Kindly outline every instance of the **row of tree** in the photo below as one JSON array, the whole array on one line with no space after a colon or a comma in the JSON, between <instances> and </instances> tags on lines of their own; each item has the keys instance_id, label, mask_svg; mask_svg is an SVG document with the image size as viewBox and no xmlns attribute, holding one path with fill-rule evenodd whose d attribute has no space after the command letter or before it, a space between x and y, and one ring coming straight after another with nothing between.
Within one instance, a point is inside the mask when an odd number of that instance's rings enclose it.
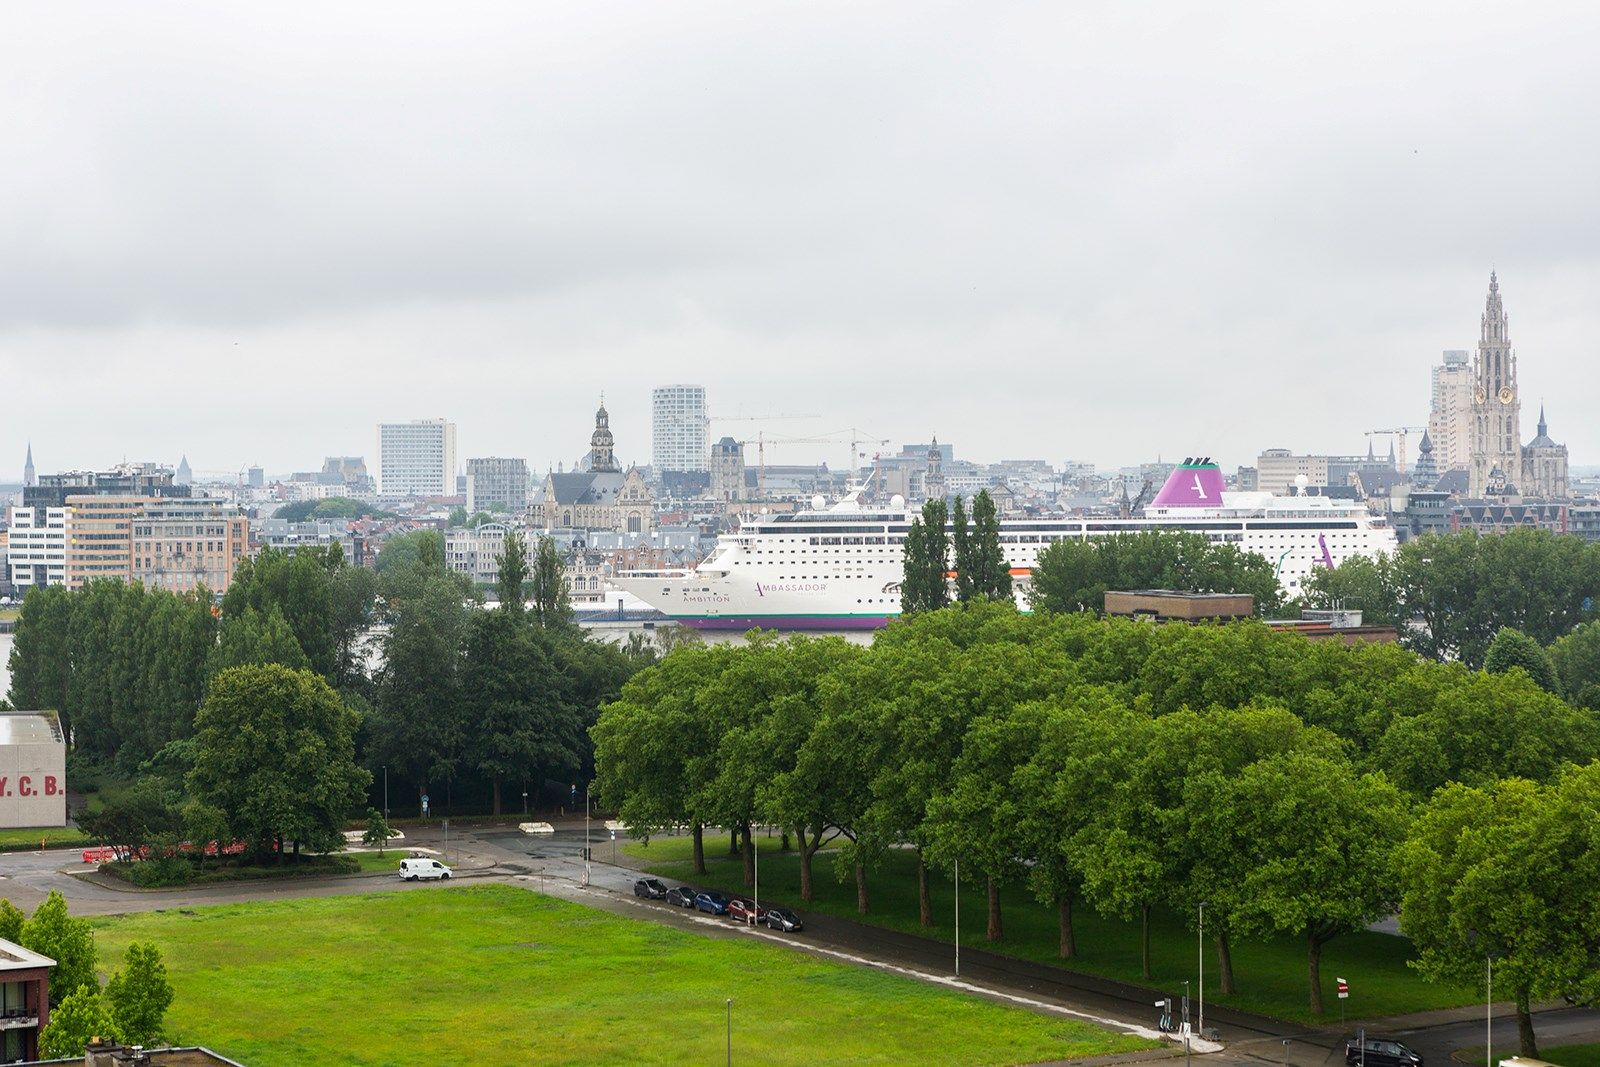
<instances>
[{"instance_id":1,"label":"row of tree","mask_svg":"<svg viewBox=\"0 0 1600 1067\"><path fill-rule=\"evenodd\" d=\"M948 512L943 498L927 500L919 517L913 519L905 540L901 601L904 614L940 609L952 602L952 585L955 601L965 603L976 599L995 600L1009 599L1012 594L1012 578L999 538L999 523L995 504L985 489L974 498L970 526L962 497L957 496Z\"/></svg>"},{"instance_id":2,"label":"row of tree","mask_svg":"<svg viewBox=\"0 0 1600 1067\"><path fill-rule=\"evenodd\" d=\"M1327 940L1391 913L1414 878L1399 867L1412 814L1450 782L1492 790L1503 775L1543 783L1600 754L1600 721L1536 685L1521 669L1495 675L1429 661L1395 647L1316 643L1251 622L1217 627L1164 627L1079 614L1022 616L1008 605L975 602L898 621L866 649L835 640L757 638L745 647L687 647L632 678L594 727L599 792L637 836L685 824L695 832L695 862L703 870L703 827L729 827L742 839L749 878L752 824L786 826L798 839L803 897L811 897L813 857L831 839L838 876L855 880L859 911L869 911L869 874L891 846L910 845L918 856L920 912L930 924L927 867L979 872L988 883L990 937L1003 936L1001 896L1020 885L1059 910L1061 955L1075 953L1074 905L1147 923L1154 908L1190 913L1204 899L1225 988L1233 986L1230 940L1294 934L1306 944L1312 1008L1321 1011L1317 964Z\"/></svg>"},{"instance_id":3,"label":"row of tree","mask_svg":"<svg viewBox=\"0 0 1600 1067\"><path fill-rule=\"evenodd\" d=\"M1474 667L1483 663L1491 642L1503 627L1514 627L1546 647L1588 622L1600 620L1600 544L1532 528L1518 528L1498 535L1480 535L1471 531L1423 536L1406 542L1394 553L1378 557L1353 556L1332 569L1320 569L1306 582L1306 603L1320 607L1339 605L1362 610L1367 621L1398 625L1406 647L1436 659L1458 659Z\"/></svg>"},{"instance_id":4,"label":"row of tree","mask_svg":"<svg viewBox=\"0 0 1600 1067\"><path fill-rule=\"evenodd\" d=\"M531 549L515 531L505 539L496 610L483 610L481 590L445 565L443 538L431 530L396 537L385 546L376 571L346 565L338 548L266 549L240 565L218 611L205 591L180 595L113 581L90 582L83 589L35 588L25 598L10 662L13 706L57 710L77 758L111 762L124 777L159 774L175 789L193 781L202 705L215 705L213 716L253 714L252 702L292 691L318 708L319 729L348 730L368 769L384 766L423 796L434 786L485 785L500 812L504 782L577 781L593 761L587 731L597 709L654 652L640 643L624 648L588 641L573 624L562 560L549 538ZM268 685L256 675L243 692L219 683L235 667L276 665L323 681L316 689L305 676ZM131 813L152 826L165 826L183 805L178 799L157 819L152 795ZM321 839L283 824L271 832L306 842ZM235 754L233 772L254 758L270 764L269 752ZM199 827L215 820L204 810L191 812Z\"/></svg>"}]
</instances>

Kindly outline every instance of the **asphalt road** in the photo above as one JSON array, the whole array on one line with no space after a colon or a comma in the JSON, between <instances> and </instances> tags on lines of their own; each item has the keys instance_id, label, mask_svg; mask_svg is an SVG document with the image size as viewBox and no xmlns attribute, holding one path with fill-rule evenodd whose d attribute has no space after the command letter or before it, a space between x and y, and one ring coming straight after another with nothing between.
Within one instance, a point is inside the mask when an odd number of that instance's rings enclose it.
<instances>
[{"instance_id":1,"label":"asphalt road","mask_svg":"<svg viewBox=\"0 0 1600 1067\"><path fill-rule=\"evenodd\" d=\"M395 860L412 848L432 849L456 870L449 887L490 882L517 884L632 917L648 919L713 937L759 937L798 949L893 971L1058 1014L1090 1020L1126 1032L1148 1033L1156 1018L1150 990L998 955L963 944L960 979L953 976L954 947L919 937L800 909L808 925L801 935L785 935L636 898L631 891L639 871L610 863L612 840L599 823L589 831L593 862L583 861L584 833L581 822L548 835L525 835L514 829L482 828L452 834L447 849L442 832L434 829L410 831ZM372 874L339 878L245 882L176 890L142 891L84 881L80 850L55 850L45 853L0 853L0 895L29 910L54 888L63 891L76 914L109 914L267 899L416 891L433 883L404 883L394 875ZM1208 1062L1289 1064L1295 1067L1339 1067L1345 1034L1334 1028L1306 1027L1208 1005L1205 1022L1218 1030L1226 1049L1206 1057ZM1484 1015L1482 1008L1395 1022L1381 1032L1407 1042L1435 1066L1447 1063L1452 1052L1485 1046ZM1542 1046L1600 1041L1600 1011L1566 1008L1538 1013L1535 1024ZM1516 1024L1506 1005L1497 1005L1493 1047L1508 1054L1516 1048Z\"/></svg>"}]
</instances>

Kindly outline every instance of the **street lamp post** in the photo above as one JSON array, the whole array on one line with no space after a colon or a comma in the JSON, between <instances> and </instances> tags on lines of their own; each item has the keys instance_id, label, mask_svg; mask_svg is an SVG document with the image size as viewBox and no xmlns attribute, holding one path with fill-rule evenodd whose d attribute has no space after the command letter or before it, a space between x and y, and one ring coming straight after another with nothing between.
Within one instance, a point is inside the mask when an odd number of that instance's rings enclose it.
<instances>
[{"instance_id":1,"label":"street lamp post","mask_svg":"<svg viewBox=\"0 0 1600 1067\"><path fill-rule=\"evenodd\" d=\"M955 894L955 904L954 908L955 922L955 976L959 978L959 964L960 960L959 947L959 859L955 859L954 864Z\"/></svg>"},{"instance_id":2,"label":"street lamp post","mask_svg":"<svg viewBox=\"0 0 1600 1067\"><path fill-rule=\"evenodd\" d=\"M750 916L750 924L755 926L757 913L759 912L759 835L752 833L752 841L754 868L754 880L753 905Z\"/></svg>"},{"instance_id":3,"label":"street lamp post","mask_svg":"<svg viewBox=\"0 0 1600 1067\"><path fill-rule=\"evenodd\" d=\"M1486 1062L1489 1067L1494 1067L1492 1052L1492 953L1486 953Z\"/></svg>"},{"instance_id":4,"label":"street lamp post","mask_svg":"<svg viewBox=\"0 0 1600 1067\"><path fill-rule=\"evenodd\" d=\"M384 814L386 823L390 816L388 793L388 785L387 766L383 764L384 790Z\"/></svg>"},{"instance_id":5,"label":"street lamp post","mask_svg":"<svg viewBox=\"0 0 1600 1067\"><path fill-rule=\"evenodd\" d=\"M1204 1037L1204 909L1208 902L1202 900L1199 904L1198 943L1198 1025L1199 1031Z\"/></svg>"},{"instance_id":6,"label":"street lamp post","mask_svg":"<svg viewBox=\"0 0 1600 1067\"><path fill-rule=\"evenodd\" d=\"M528 791L525 787L522 791L522 796L524 808L524 815L529 814L528 799Z\"/></svg>"},{"instance_id":7,"label":"street lamp post","mask_svg":"<svg viewBox=\"0 0 1600 1067\"><path fill-rule=\"evenodd\" d=\"M585 837L583 850L584 862L584 871L583 884L586 888L590 883L590 795L592 783L586 783L585 790Z\"/></svg>"},{"instance_id":8,"label":"street lamp post","mask_svg":"<svg viewBox=\"0 0 1600 1067\"><path fill-rule=\"evenodd\" d=\"M731 998L727 998L726 1003L727 1020L726 1027L726 1064L731 1067L731 1006L733 1002Z\"/></svg>"}]
</instances>

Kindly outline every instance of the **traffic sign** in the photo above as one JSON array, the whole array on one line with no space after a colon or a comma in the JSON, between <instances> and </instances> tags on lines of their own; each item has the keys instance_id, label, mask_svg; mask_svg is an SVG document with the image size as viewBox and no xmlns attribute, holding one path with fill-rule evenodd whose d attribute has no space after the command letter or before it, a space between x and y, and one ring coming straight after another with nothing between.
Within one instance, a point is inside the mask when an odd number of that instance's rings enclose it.
<instances>
[{"instance_id":1,"label":"traffic sign","mask_svg":"<svg viewBox=\"0 0 1600 1067\"><path fill-rule=\"evenodd\" d=\"M1341 977L1336 978L1338 995L1338 999L1346 999L1349 995L1349 986L1346 980Z\"/></svg>"}]
</instances>

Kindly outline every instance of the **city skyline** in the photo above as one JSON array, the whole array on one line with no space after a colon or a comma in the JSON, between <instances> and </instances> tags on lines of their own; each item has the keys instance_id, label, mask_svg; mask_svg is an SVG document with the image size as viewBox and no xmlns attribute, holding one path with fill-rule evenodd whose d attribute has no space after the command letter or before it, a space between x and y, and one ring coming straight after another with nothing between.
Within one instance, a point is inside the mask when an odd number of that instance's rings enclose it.
<instances>
[{"instance_id":1,"label":"city skyline","mask_svg":"<svg viewBox=\"0 0 1600 1067\"><path fill-rule=\"evenodd\" d=\"M534 468L573 460L599 393L607 393L623 460L650 461L650 387L703 380L717 414L824 412L817 429L856 425L875 438L922 441L941 428L1000 456L1120 463L1141 455L1210 454L1238 466L1268 447L1343 452L1368 428L1426 422L1430 369L1441 350L1473 347L1484 279L1497 268L1508 296L1530 412L1542 400L1578 464L1600 455L1588 358L1600 333L1600 258L1580 240L1600 219L1582 180L1600 161L1576 110L1525 102L1595 99L1600 83L1583 46L1600 15L1587 9L1421 13L1344 9L1337 20L1265 5L1226 12L919 8L761 10L707 4L672 13L617 12L500 10L444 28L423 5L320 13L311 36L309 11L82 14L70 4L24 11L0 53L0 85L24 105L0 118L18 163L0 177L0 221L12 250L0 289L0 379L28 401L0 433L0 456L20 456L29 440L50 470L187 453L198 468L302 469L324 454L366 454L377 421L444 416L462 426L461 456L525 456Z\"/></svg>"}]
</instances>

